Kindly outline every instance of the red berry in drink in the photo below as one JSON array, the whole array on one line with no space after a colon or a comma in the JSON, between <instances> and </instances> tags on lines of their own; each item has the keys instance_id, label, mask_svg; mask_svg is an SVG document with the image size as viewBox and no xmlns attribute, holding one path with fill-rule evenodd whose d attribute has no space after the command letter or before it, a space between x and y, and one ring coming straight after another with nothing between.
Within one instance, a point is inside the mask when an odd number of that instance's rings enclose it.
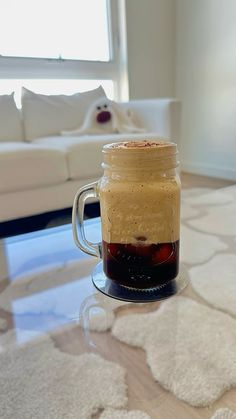
<instances>
[{"instance_id":1,"label":"red berry in drink","mask_svg":"<svg viewBox=\"0 0 236 419\"><path fill-rule=\"evenodd\" d=\"M163 263L171 258L172 255L173 257L174 252L174 248L172 244L173 243L162 243L164 244L159 244L158 248L154 252L152 256L152 261L154 264L158 264Z\"/></svg>"}]
</instances>

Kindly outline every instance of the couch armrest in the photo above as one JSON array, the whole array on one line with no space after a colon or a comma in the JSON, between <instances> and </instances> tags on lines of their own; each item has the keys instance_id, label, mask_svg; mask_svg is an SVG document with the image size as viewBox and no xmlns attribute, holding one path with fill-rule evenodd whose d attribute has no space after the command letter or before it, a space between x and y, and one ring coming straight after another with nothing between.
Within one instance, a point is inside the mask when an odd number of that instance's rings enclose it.
<instances>
[{"instance_id":1,"label":"couch armrest","mask_svg":"<svg viewBox=\"0 0 236 419\"><path fill-rule=\"evenodd\" d=\"M167 138L176 143L180 149L180 136L181 114L181 102L175 99L163 98L157 99L146 99L134 100L121 104L126 109L134 110L135 118L135 122L139 125L143 126L151 132L157 132L159 135Z\"/></svg>"}]
</instances>

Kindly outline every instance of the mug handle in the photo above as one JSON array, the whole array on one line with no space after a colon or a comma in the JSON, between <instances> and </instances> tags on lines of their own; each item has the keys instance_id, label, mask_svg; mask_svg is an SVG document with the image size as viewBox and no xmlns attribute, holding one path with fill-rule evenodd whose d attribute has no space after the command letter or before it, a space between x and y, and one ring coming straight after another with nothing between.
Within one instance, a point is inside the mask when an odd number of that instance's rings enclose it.
<instances>
[{"instance_id":1,"label":"mug handle","mask_svg":"<svg viewBox=\"0 0 236 419\"><path fill-rule=\"evenodd\" d=\"M85 203L88 198L99 198L98 189L98 180L81 188L76 193L73 205L72 218L72 223L73 235L75 243L82 251L90 255L101 258L102 252L102 247L101 242L97 243L92 243L87 240L85 235L84 224L84 209Z\"/></svg>"}]
</instances>

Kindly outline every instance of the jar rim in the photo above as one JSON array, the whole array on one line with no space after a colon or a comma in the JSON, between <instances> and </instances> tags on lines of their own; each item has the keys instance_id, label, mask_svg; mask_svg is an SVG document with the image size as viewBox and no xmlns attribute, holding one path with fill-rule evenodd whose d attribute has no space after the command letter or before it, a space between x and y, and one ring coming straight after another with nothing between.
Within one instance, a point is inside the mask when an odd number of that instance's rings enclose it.
<instances>
[{"instance_id":1,"label":"jar rim","mask_svg":"<svg viewBox=\"0 0 236 419\"><path fill-rule=\"evenodd\" d=\"M176 143L168 141L163 141L163 139L153 140L148 141L146 138L144 140L134 141L132 140L113 143L103 146L103 161L102 166L104 170L117 171L123 170L128 171L141 171L145 170L157 172L176 168L179 164L177 160L178 151Z\"/></svg>"},{"instance_id":2,"label":"jar rim","mask_svg":"<svg viewBox=\"0 0 236 419\"><path fill-rule=\"evenodd\" d=\"M103 146L102 152L106 154L109 153L130 153L134 154L135 153L148 152L154 152L155 149L155 154L159 154L161 158L168 155L178 154L176 142L175 143L163 138L158 138L157 140L150 139L150 140L146 139L142 140L129 140L110 143Z\"/></svg>"}]
</instances>

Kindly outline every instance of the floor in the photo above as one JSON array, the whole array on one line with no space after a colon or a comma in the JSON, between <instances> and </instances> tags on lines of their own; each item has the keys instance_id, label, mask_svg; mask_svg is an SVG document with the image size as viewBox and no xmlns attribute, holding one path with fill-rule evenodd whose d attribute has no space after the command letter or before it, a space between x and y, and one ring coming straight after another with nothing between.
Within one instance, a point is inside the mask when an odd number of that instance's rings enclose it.
<instances>
[{"instance_id":1,"label":"floor","mask_svg":"<svg viewBox=\"0 0 236 419\"><path fill-rule=\"evenodd\" d=\"M222 179L203 176L196 175L188 173L182 172L181 174L181 178L182 188L187 188L202 187L211 188L215 189L225 187L232 185L236 183L235 181L226 180Z\"/></svg>"}]
</instances>

